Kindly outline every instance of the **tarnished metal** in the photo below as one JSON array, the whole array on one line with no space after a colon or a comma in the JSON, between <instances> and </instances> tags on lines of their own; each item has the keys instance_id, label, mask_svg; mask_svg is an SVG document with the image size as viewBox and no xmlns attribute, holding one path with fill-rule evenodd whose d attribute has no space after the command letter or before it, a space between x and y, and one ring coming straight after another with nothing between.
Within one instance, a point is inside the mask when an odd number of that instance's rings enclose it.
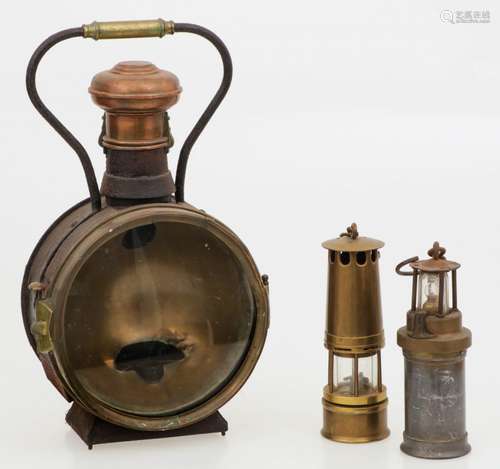
<instances>
[{"instance_id":1,"label":"tarnished metal","mask_svg":"<svg viewBox=\"0 0 500 469\"><path fill-rule=\"evenodd\" d=\"M101 72L93 77L89 90L94 102L106 112L105 119L105 132L102 141L104 148L122 150L145 150L165 147L169 146L169 130L165 123L164 112L176 103L182 90L176 76L168 71L161 70L151 63L142 61L127 61L118 63L112 69Z\"/></svg>"},{"instance_id":2,"label":"tarnished metal","mask_svg":"<svg viewBox=\"0 0 500 469\"><path fill-rule=\"evenodd\" d=\"M40 61L51 48L61 42L76 37L85 37L85 26L63 30L50 36L35 50L29 62L26 74L26 86L29 97L33 105L42 116L76 153L83 168L89 191L93 211L98 211L101 207L101 198L94 170L88 153L79 141L56 117L47 107L40 98L36 85L36 75ZM184 185L187 165L192 148L228 92L232 79L232 62L230 54L222 40L211 31L199 25L187 23L172 23L169 27L171 32L192 34L202 37L211 43L217 50L221 58L223 67L223 76L220 84L216 92L206 108L199 118L183 144L180 153L176 171L175 186L175 199L179 202L185 202ZM152 197L157 201L162 198ZM169 201L167 196L164 200Z\"/></svg>"},{"instance_id":3,"label":"tarnished metal","mask_svg":"<svg viewBox=\"0 0 500 469\"><path fill-rule=\"evenodd\" d=\"M101 187L101 193L110 199L164 199L168 201L175 191L175 185L167 164L167 152L172 143L172 138L168 122L167 110L178 101L181 90L177 77L172 73L159 69L149 62L135 61L117 63L111 70L98 73L92 80L89 91L94 102L105 111L103 131L99 140L106 153L106 168Z\"/></svg>"},{"instance_id":4,"label":"tarnished metal","mask_svg":"<svg viewBox=\"0 0 500 469\"><path fill-rule=\"evenodd\" d=\"M186 426L211 414L236 393L252 371L264 344L268 323L267 289L248 252L239 239L222 224L205 213L182 204L149 204L130 207L106 207L97 214L83 221L70 233L63 221L47 239L56 249L50 259L46 259L47 246L41 245L31 264L32 273L25 276L25 288L35 276L50 286L42 295L24 303L28 309L23 311L30 325L35 319L35 308L41 299L49 299L54 308L50 334L54 343L54 351L41 357L70 396L90 412L112 423L143 430L158 430ZM188 355L169 372L168 364L162 383L166 388L154 398L151 394L146 407L137 408L131 405L142 386L145 394L148 384L134 372L123 374L114 362L123 348L131 344L145 342L151 338L175 346ZM128 249L125 240L133 227L152 224L158 226L154 239L143 249ZM197 294L185 295L191 276L201 282ZM204 281L199 270L205 261L211 274ZM170 386L180 386L184 391L178 394L168 390ZM196 403L195 394L207 393L204 401ZM102 401L107 391L115 408ZM235 369L218 368L225 363L230 366L232 356ZM94 360L91 367L83 363L89 356ZM138 312L141 307L140 323L135 322ZM89 311L87 315L80 317L78 311ZM154 264L148 265L147 258L154 259ZM225 347L216 346L221 340ZM236 347L231 351L231 341Z\"/></svg>"},{"instance_id":5,"label":"tarnished metal","mask_svg":"<svg viewBox=\"0 0 500 469\"><path fill-rule=\"evenodd\" d=\"M462 456L470 451L465 424L465 375L464 371L466 350L471 344L471 332L462 326L462 315L457 306L457 296L456 271L460 265L443 257L446 251L436 242L428 253L432 258L420 261L415 257L399 263L395 270L399 275L413 275L411 308L407 314L407 324L398 330L397 337L398 344L403 348L405 364L405 425L404 440L400 448L406 453L420 458L441 459ZM446 274L452 272L452 306L448 306L448 279ZM413 272L405 272L401 270L404 265L409 265Z\"/></svg>"},{"instance_id":6,"label":"tarnished metal","mask_svg":"<svg viewBox=\"0 0 500 469\"><path fill-rule=\"evenodd\" d=\"M135 430L155 432L182 428L205 420L237 393L254 368L264 345L269 323L268 276L261 276L248 250L235 234L215 218L183 202L183 189L186 164L191 148L224 97L231 81L231 58L221 40L211 32L197 25L178 24L175 31L193 33L208 39L219 51L223 61L224 75L219 89L183 145L177 171L178 184L174 185L167 166L166 153L172 142L166 110L177 101L181 89L175 76L146 62L125 62L95 76L89 89L93 99L105 112L104 128L99 140L108 158L101 193L95 190L95 177L87 153L74 137L41 102L35 86L35 76L39 61L50 47L65 39L80 36L103 38L152 36L158 24L149 22L101 24L68 30L50 37L34 54L27 72L28 91L35 107L76 151L85 169L92 197L65 212L47 231L37 245L27 265L22 286L22 311L27 335L50 380L66 399L104 422ZM136 438L136 433L129 433L127 439ZM173 31L173 24L162 25Z\"/></svg>"},{"instance_id":7,"label":"tarnished metal","mask_svg":"<svg viewBox=\"0 0 500 469\"><path fill-rule=\"evenodd\" d=\"M324 387L323 399L324 421L321 433L327 438L342 442L357 443L383 439L389 435L387 424L387 398L386 389L382 382L380 349L384 346L378 265L379 259L379 249L385 245L382 241L359 236L356 224L353 223L341 237L324 242L323 246L328 249L329 263L328 297L325 345L329 352L328 385Z\"/></svg>"},{"instance_id":8,"label":"tarnished metal","mask_svg":"<svg viewBox=\"0 0 500 469\"><path fill-rule=\"evenodd\" d=\"M123 21L101 22L95 22L83 25L83 36L86 38L91 38L95 40L106 39L140 38L151 37L162 37L168 34L174 34L174 23L171 21L166 21L162 19L154 20L141 20Z\"/></svg>"},{"instance_id":9,"label":"tarnished metal","mask_svg":"<svg viewBox=\"0 0 500 469\"><path fill-rule=\"evenodd\" d=\"M49 330L53 313L52 308L48 301L40 300L36 303L35 314L35 319L31 324L30 330L36 341L36 349L38 353L47 353L51 351L53 347L53 344L51 339Z\"/></svg>"}]
</instances>

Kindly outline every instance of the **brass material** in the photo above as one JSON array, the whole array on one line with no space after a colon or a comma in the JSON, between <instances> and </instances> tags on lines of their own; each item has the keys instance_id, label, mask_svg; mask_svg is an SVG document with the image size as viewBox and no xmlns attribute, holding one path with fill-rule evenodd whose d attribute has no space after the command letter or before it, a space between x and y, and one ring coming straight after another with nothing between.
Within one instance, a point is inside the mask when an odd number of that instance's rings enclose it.
<instances>
[{"instance_id":1,"label":"brass material","mask_svg":"<svg viewBox=\"0 0 500 469\"><path fill-rule=\"evenodd\" d=\"M347 227L346 232L341 233L340 235L341 239L343 237L347 237L353 240L356 240L359 236L358 228L356 223L352 223L351 226Z\"/></svg>"},{"instance_id":2,"label":"brass material","mask_svg":"<svg viewBox=\"0 0 500 469\"><path fill-rule=\"evenodd\" d=\"M471 331L462 326L462 316L460 311L456 310L446 315L442 318L425 314L425 327L426 337L417 336L406 326L400 328L397 333L397 343L404 349L412 352L433 353L448 353L457 352L469 348L471 344ZM413 324L414 320L408 312L410 324Z\"/></svg>"},{"instance_id":3,"label":"brass material","mask_svg":"<svg viewBox=\"0 0 500 469\"><path fill-rule=\"evenodd\" d=\"M323 245L328 251L329 268L327 317L324 343L329 352L328 383L323 392L324 422L322 435L332 440L344 442L365 442L385 438L389 433L387 426L387 398L386 389L382 382L381 354L380 350L384 345L378 266L379 258L379 249L384 246L383 241L359 236L357 226L354 222L339 238L326 241ZM340 360L339 365L335 365L335 360Z\"/></svg>"},{"instance_id":4,"label":"brass material","mask_svg":"<svg viewBox=\"0 0 500 469\"><path fill-rule=\"evenodd\" d=\"M382 383L382 375L381 356L381 352L379 349L377 352L377 389L379 393L383 392L385 388Z\"/></svg>"},{"instance_id":5,"label":"brass material","mask_svg":"<svg viewBox=\"0 0 500 469\"><path fill-rule=\"evenodd\" d=\"M45 295L54 306L50 334L54 341L53 351L45 355L44 366L57 385L86 410L108 422L139 430L165 430L187 426L212 414L236 393L251 373L263 347L269 322L268 297L267 288L245 246L229 229L210 216L185 204L148 204L129 207L107 207L88 219L82 212L83 221L68 236L66 219L61 220L59 229L47 239L53 245L59 236L61 244L44 269L43 281L49 285ZM184 359L174 351L160 364L165 374L154 384L158 367L154 362L141 370L119 371L118 354L127 346L148 341L169 345L184 354ZM125 239L137 226L156 225L155 240L141 249L128 249ZM33 262L32 276L36 276L45 258L46 249L43 244ZM68 217L68 225L75 216L72 212ZM175 393L175 385L184 391ZM193 291L192 282L200 284Z\"/></svg>"},{"instance_id":6,"label":"brass material","mask_svg":"<svg viewBox=\"0 0 500 469\"><path fill-rule=\"evenodd\" d=\"M154 20L135 20L129 21L95 22L83 25L83 36L86 38L93 38L94 40L107 39L140 38L151 37L157 37L161 38L166 35L174 33L174 23L171 21L166 21L162 19Z\"/></svg>"},{"instance_id":7,"label":"brass material","mask_svg":"<svg viewBox=\"0 0 500 469\"><path fill-rule=\"evenodd\" d=\"M377 404L366 406L347 406L335 405L324 399L323 404L324 423L321 433L325 438L344 443L363 443L381 440L389 436L390 432L387 426L387 400Z\"/></svg>"},{"instance_id":8,"label":"brass material","mask_svg":"<svg viewBox=\"0 0 500 469\"><path fill-rule=\"evenodd\" d=\"M322 246L327 249L334 251L343 252L360 252L372 250L379 249L383 247L385 243L381 241L374 239L366 237L358 237L355 239L345 236L337 238L328 240L322 243Z\"/></svg>"},{"instance_id":9,"label":"brass material","mask_svg":"<svg viewBox=\"0 0 500 469\"><path fill-rule=\"evenodd\" d=\"M47 285L40 282L33 281L35 282L31 282L28 286L28 289L31 291L37 292L38 291L42 291L46 289L47 287Z\"/></svg>"},{"instance_id":10,"label":"brass material","mask_svg":"<svg viewBox=\"0 0 500 469\"><path fill-rule=\"evenodd\" d=\"M400 328L397 333L397 344L402 347L405 361L405 425L404 440L401 446L402 451L413 456L432 459L443 459L461 456L470 452L465 425L465 392L464 363L466 351L471 344L471 331L462 326L462 315L457 306L457 270L461 264L445 259L446 250L436 241L428 252L430 259L422 260L414 257L400 263L396 268L398 275L412 275L412 296L411 307L407 314L406 326ZM445 307L447 303L447 273L451 272L452 308ZM424 276L433 277L432 283L424 289ZM404 265L409 265L413 271L407 273L401 270ZM420 280L421 285L417 293L417 285Z\"/></svg>"},{"instance_id":11,"label":"brass material","mask_svg":"<svg viewBox=\"0 0 500 469\"><path fill-rule=\"evenodd\" d=\"M49 303L45 300L37 300L35 311L36 316L35 320L31 325L30 329L36 341L36 348L38 353L49 353L53 348L53 344L50 335L50 328L53 311Z\"/></svg>"},{"instance_id":12,"label":"brass material","mask_svg":"<svg viewBox=\"0 0 500 469\"><path fill-rule=\"evenodd\" d=\"M155 65L148 62L138 61L128 61L117 63L112 69L98 73L92 80L89 90L93 100L97 105L106 111L105 118L105 131L102 137L102 144L105 148L117 150L131 150L136 151L160 148L167 148L172 144L169 129L165 124L165 111L177 102L182 89L176 76L168 71L158 69Z\"/></svg>"},{"instance_id":13,"label":"brass material","mask_svg":"<svg viewBox=\"0 0 500 469\"><path fill-rule=\"evenodd\" d=\"M362 395L354 396L346 395L337 393L335 389L330 390L328 385L326 385L323 390L323 396L325 400L334 404L349 406L361 406L370 405L382 402L387 399L387 393L386 388L384 385L380 391L376 390Z\"/></svg>"},{"instance_id":14,"label":"brass material","mask_svg":"<svg viewBox=\"0 0 500 469\"><path fill-rule=\"evenodd\" d=\"M232 59L223 42L211 31L196 24L151 20L91 24L54 33L37 48L28 65L26 77L27 90L34 107L76 153L84 171L91 198L70 209L53 223L38 243L26 266L22 286L22 310L26 333L50 381L78 411L70 412L69 422L91 443L97 430L100 442L151 438L152 434L172 430L169 436L227 429L226 422L217 418L219 408L232 398L250 375L261 353L269 324L268 277L260 275L252 257L240 239L220 222L185 202L184 185L190 151L225 96L232 79ZM41 59L54 45L74 37L101 39L163 36L174 31L198 35L214 45L221 58L224 73L217 91L180 148L175 184L168 167L167 152L173 143L167 110L178 101L181 90L177 77L147 62L125 61L93 77L89 90L94 102L105 112L99 140L106 157L106 169L100 191L89 155L75 136L51 113L40 98L36 85L36 73Z\"/></svg>"}]
</instances>

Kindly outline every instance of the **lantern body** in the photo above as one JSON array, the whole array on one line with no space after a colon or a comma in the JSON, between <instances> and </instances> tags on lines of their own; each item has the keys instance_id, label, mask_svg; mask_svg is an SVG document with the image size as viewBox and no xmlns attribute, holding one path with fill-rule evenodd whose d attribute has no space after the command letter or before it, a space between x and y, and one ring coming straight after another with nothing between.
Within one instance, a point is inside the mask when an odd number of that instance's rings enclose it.
<instances>
[{"instance_id":1,"label":"lantern body","mask_svg":"<svg viewBox=\"0 0 500 469\"><path fill-rule=\"evenodd\" d=\"M185 204L154 203L120 207L104 206L98 215L92 216L89 204L85 203L73 208L51 227L35 250L26 270L23 286L23 314L28 335L49 379L64 397L105 421L131 429L157 431L183 427L210 416L237 392L251 373L263 347L268 325L267 290L248 251L232 231L211 216ZM36 280L48 286L41 291L28 287ZM46 328L36 328L36 324L45 324Z\"/></svg>"},{"instance_id":2,"label":"lantern body","mask_svg":"<svg viewBox=\"0 0 500 469\"><path fill-rule=\"evenodd\" d=\"M435 245L429 252L434 258L422 261L414 258L400 264L396 270L400 273L413 276L413 298L412 307L407 314L407 324L398 330L397 339L398 343L403 349L405 368L405 429L401 446L402 451L412 456L430 459L442 459L458 457L468 453L471 449L468 443L465 421L465 354L471 342L471 332L462 326L462 316L457 307L456 274L459 264L444 259L444 248ZM449 277L450 271L452 276L452 306L448 305ZM403 273L399 270L406 263L412 267L413 272Z\"/></svg>"},{"instance_id":3,"label":"lantern body","mask_svg":"<svg viewBox=\"0 0 500 469\"><path fill-rule=\"evenodd\" d=\"M28 93L37 110L72 147L82 161L91 197L68 210L51 225L38 243L26 266L22 287L22 313L27 336L50 381L73 406L66 420L90 447L96 443L227 431L227 424L217 410L237 393L255 366L264 345L269 319L267 276L261 276L247 248L231 230L213 217L184 201L184 176L190 149L224 97L231 81L232 71L230 54L217 36L205 29L193 24L178 24L176 31L202 35L217 47L223 61L224 75L218 90L181 148L175 183L169 169L167 155L173 143L167 110L178 101L182 89L176 76L145 61L126 61L94 76L89 89L93 102L105 111L99 141L107 160L100 190L88 155L75 137L48 111L37 95L35 73L44 52L62 40L78 36L99 38L146 37L174 32L173 22L153 21L98 23L55 33L35 51L27 72Z\"/></svg>"},{"instance_id":4,"label":"lantern body","mask_svg":"<svg viewBox=\"0 0 500 469\"><path fill-rule=\"evenodd\" d=\"M327 438L340 442L359 443L382 439L388 436L387 419L387 397L381 374L381 349L384 345L378 265L379 259L379 249L383 246L382 242L368 238L358 237L356 229L354 237L345 236L322 243L329 252L328 270L328 292L325 346L328 350L328 384L324 387L323 400L323 427L321 433Z\"/></svg>"}]
</instances>

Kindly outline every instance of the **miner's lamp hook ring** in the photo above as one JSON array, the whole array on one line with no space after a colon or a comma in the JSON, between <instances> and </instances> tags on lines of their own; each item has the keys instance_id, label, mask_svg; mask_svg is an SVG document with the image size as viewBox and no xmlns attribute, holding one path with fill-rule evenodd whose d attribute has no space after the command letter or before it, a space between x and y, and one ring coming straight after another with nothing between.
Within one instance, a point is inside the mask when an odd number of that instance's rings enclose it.
<instances>
[{"instance_id":1,"label":"miner's lamp hook ring","mask_svg":"<svg viewBox=\"0 0 500 469\"><path fill-rule=\"evenodd\" d=\"M398 264L395 269L396 273L402 276L412 276L414 275L414 271L402 271L402 268L407 265L411 263L415 262L419 260L419 259L418 255L414 257L410 258L403 261Z\"/></svg>"},{"instance_id":2,"label":"miner's lamp hook ring","mask_svg":"<svg viewBox=\"0 0 500 469\"><path fill-rule=\"evenodd\" d=\"M341 233L340 236L341 237L349 237L354 240L356 240L357 239L359 235L357 227L357 224L353 222L348 228L347 226L346 232Z\"/></svg>"},{"instance_id":3,"label":"miner's lamp hook ring","mask_svg":"<svg viewBox=\"0 0 500 469\"><path fill-rule=\"evenodd\" d=\"M428 250L427 254L434 259L434 260L445 259L446 248L440 245L438 241L435 241L432 248Z\"/></svg>"}]
</instances>

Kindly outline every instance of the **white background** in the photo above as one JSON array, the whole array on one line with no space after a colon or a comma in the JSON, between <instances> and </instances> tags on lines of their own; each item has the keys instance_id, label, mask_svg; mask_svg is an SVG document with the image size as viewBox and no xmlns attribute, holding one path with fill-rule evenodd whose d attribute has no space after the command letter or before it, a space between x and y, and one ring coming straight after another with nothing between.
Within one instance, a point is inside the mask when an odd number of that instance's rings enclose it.
<instances>
[{"instance_id":1,"label":"white background","mask_svg":"<svg viewBox=\"0 0 500 469\"><path fill-rule=\"evenodd\" d=\"M493 1L300 1L126 1L20 1L3 4L2 39L1 171L2 231L0 378L0 468L176 467L241 468L424 467L497 468L499 401L498 351L500 238L499 194L500 112L500 12ZM23 268L39 236L60 213L88 195L77 157L32 108L24 90L24 73L30 55L42 40L56 31L96 20L159 18L207 25L224 39L234 58L234 81L228 96L193 150L187 174L186 199L225 222L245 241L262 272L270 275L272 319L267 344L258 365L246 386L221 411L230 423L226 437L211 435L97 446L91 453L63 421L68 406L46 379L25 338L18 299ZM435 239L447 247L449 258L461 262L459 304L474 338L467 359L467 424L473 453L457 461L423 461L403 455L399 449L404 422L402 354L395 341L396 329L403 324L410 299L410 280L394 275L394 264L413 255L423 256ZM387 345L383 352L384 381L388 388L390 437L382 442L353 446L330 442L320 437L322 388L326 379L326 353L323 347L326 286L326 254L319 243L338 234L354 220L363 234L385 240L380 266ZM169 157L174 170L179 146L219 82L221 70L216 51L202 39L180 34L162 39L97 42L75 38L53 49L41 64L38 82L41 96L88 148L100 180L105 160L97 143L102 113L91 102L86 90L93 74L126 59L146 59L177 74L184 89L181 101L170 113L176 143ZM439 19L441 9L490 10L491 24L445 24Z\"/></svg>"}]
</instances>

